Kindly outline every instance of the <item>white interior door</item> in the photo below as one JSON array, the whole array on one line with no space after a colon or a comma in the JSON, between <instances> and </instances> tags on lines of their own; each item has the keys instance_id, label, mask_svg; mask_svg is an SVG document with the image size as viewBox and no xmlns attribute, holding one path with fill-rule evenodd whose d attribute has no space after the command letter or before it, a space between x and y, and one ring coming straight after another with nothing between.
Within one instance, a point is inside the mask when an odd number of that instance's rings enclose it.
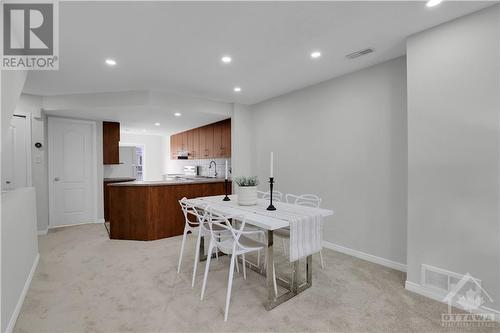
<instances>
[{"instance_id":1,"label":"white interior door","mask_svg":"<svg viewBox=\"0 0 500 333\"><path fill-rule=\"evenodd\" d=\"M24 116L14 115L11 121L11 125L8 129L8 132L2 144L2 153L1 160L2 164L1 185L1 190L7 190L24 187L31 186L31 161L30 157L31 141L31 134L30 121L29 117Z\"/></svg>"},{"instance_id":2,"label":"white interior door","mask_svg":"<svg viewBox=\"0 0 500 333\"><path fill-rule=\"evenodd\" d=\"M96 166L96 128L94 122L49 117L48 122L48 135L49 145L48 149L49 157L49 191L50 219L49 223L51 227L65 225L69 225L92 222L96 221Z\"/></svg>"}]
</instances>

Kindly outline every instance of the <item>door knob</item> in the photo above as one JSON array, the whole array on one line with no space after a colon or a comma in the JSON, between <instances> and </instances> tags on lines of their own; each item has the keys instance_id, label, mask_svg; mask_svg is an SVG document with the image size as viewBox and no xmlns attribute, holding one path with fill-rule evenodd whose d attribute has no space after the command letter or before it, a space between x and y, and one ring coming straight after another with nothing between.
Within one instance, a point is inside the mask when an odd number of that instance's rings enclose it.
<instances>
[{"instance_id":1,"label":"door knob","mask_svg":"<svg viewBox=\"0 0 500 333\"><path fill-rule=\"evenodd\" d=\"M55 176L54 181L58 181L61 179L58 177L56 177Z\"/></svg>"},{"instance_id":2,"label":"door knob","mask_svg":"<svg viewBox=\"0 0 500 333\"><path fill-rule=\"evenodd\" d=\"M6 181L6 184L11 184L11 181Z\"/></svg>"}]
</instances>

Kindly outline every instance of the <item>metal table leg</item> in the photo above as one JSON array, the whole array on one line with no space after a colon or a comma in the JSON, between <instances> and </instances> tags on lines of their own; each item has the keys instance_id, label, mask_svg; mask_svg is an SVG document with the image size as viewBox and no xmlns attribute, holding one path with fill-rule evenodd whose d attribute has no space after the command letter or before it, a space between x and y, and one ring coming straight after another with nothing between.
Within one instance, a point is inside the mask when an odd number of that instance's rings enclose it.
<instances>
[{"instance_id":1,"label":"metal table leg","mask_svg":"<svg viewBox=\"0 0 500 333\"><path fill-rule=\"evenodd\" d=\"M274 260L273 237L273 231L269 229L267 237L267 258L266 263L267 261L266 274L266 285L268 294L266 308L268 310L272 309L275 306L272 306L276 301L274 290L274 286L273 275L272 273L274 268Z\"/></svg>"},{"instance_id":2,"label":"metal table leg","mask_svg":"<svg viewBox=\"0 0 500 333\"><path fill-rule=\"evenodd\" d=\"M268 301L266 304L266 310L271 310L276 307L299 294L312 286L312 256L308 256L306 260L306 282L300 285L298 280L299 276L299 261L294 262L293 265L292 277L290 282L287 287L288 291L285 293L276 297L274 295L274 291L272 285L272 269L267 276ZM283 287L284 283L277 283ZM279 279L278 282L282 282ZM268 267L269 270L269 264Z\"/></svg>"}]
</instances>

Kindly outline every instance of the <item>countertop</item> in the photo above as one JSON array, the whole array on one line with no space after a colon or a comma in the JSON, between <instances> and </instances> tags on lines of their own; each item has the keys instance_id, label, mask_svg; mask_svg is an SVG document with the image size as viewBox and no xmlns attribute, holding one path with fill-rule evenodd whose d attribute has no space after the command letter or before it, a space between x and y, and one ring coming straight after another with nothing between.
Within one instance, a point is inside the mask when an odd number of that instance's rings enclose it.
<instances>
[{"instance_id":1,"label":"countertop","mask_svg":"<svg viewBox=\"0 0 500 333\"><path fill-rule=\"evenodd\" d=\"M114 177L112 178L104 178L103 181L106 182L118 182L135 181L136 179L137 178L127 177Z\"/></svg>"},{"instance_id":2,"label":"countertop","mask_svg":"<svg viewBox=\"0 0 500 333\"><path fill-rule=\"evenodd\" d=\"M201 177L199 178L195 177L191 178L185 177L187 178L177 179L174 178L161 181L135 181L116 183L109 184L108 186L159 186L180 185L192 184L213 183L220 183L224 182L224 178L207 178Z\"/></svg>"}]
</instances>

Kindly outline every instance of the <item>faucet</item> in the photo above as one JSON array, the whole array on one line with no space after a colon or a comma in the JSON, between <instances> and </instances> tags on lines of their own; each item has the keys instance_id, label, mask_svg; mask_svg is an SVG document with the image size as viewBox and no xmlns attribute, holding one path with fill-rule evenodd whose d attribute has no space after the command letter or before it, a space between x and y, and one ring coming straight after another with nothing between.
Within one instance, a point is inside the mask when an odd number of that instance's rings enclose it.
<instances>
[{"instance_id":1,"label":"faucet","mask_svg":"<svg viewBox=\"0 0 500 333\"><path fill-rule=\"evenodd\" d=\"M214 165L214 177L217 178L217 176L216 163L213 159L211 162L210 160L209 169L213 168L212 167L212 162Z\"/></svg>"}]
</instances>

